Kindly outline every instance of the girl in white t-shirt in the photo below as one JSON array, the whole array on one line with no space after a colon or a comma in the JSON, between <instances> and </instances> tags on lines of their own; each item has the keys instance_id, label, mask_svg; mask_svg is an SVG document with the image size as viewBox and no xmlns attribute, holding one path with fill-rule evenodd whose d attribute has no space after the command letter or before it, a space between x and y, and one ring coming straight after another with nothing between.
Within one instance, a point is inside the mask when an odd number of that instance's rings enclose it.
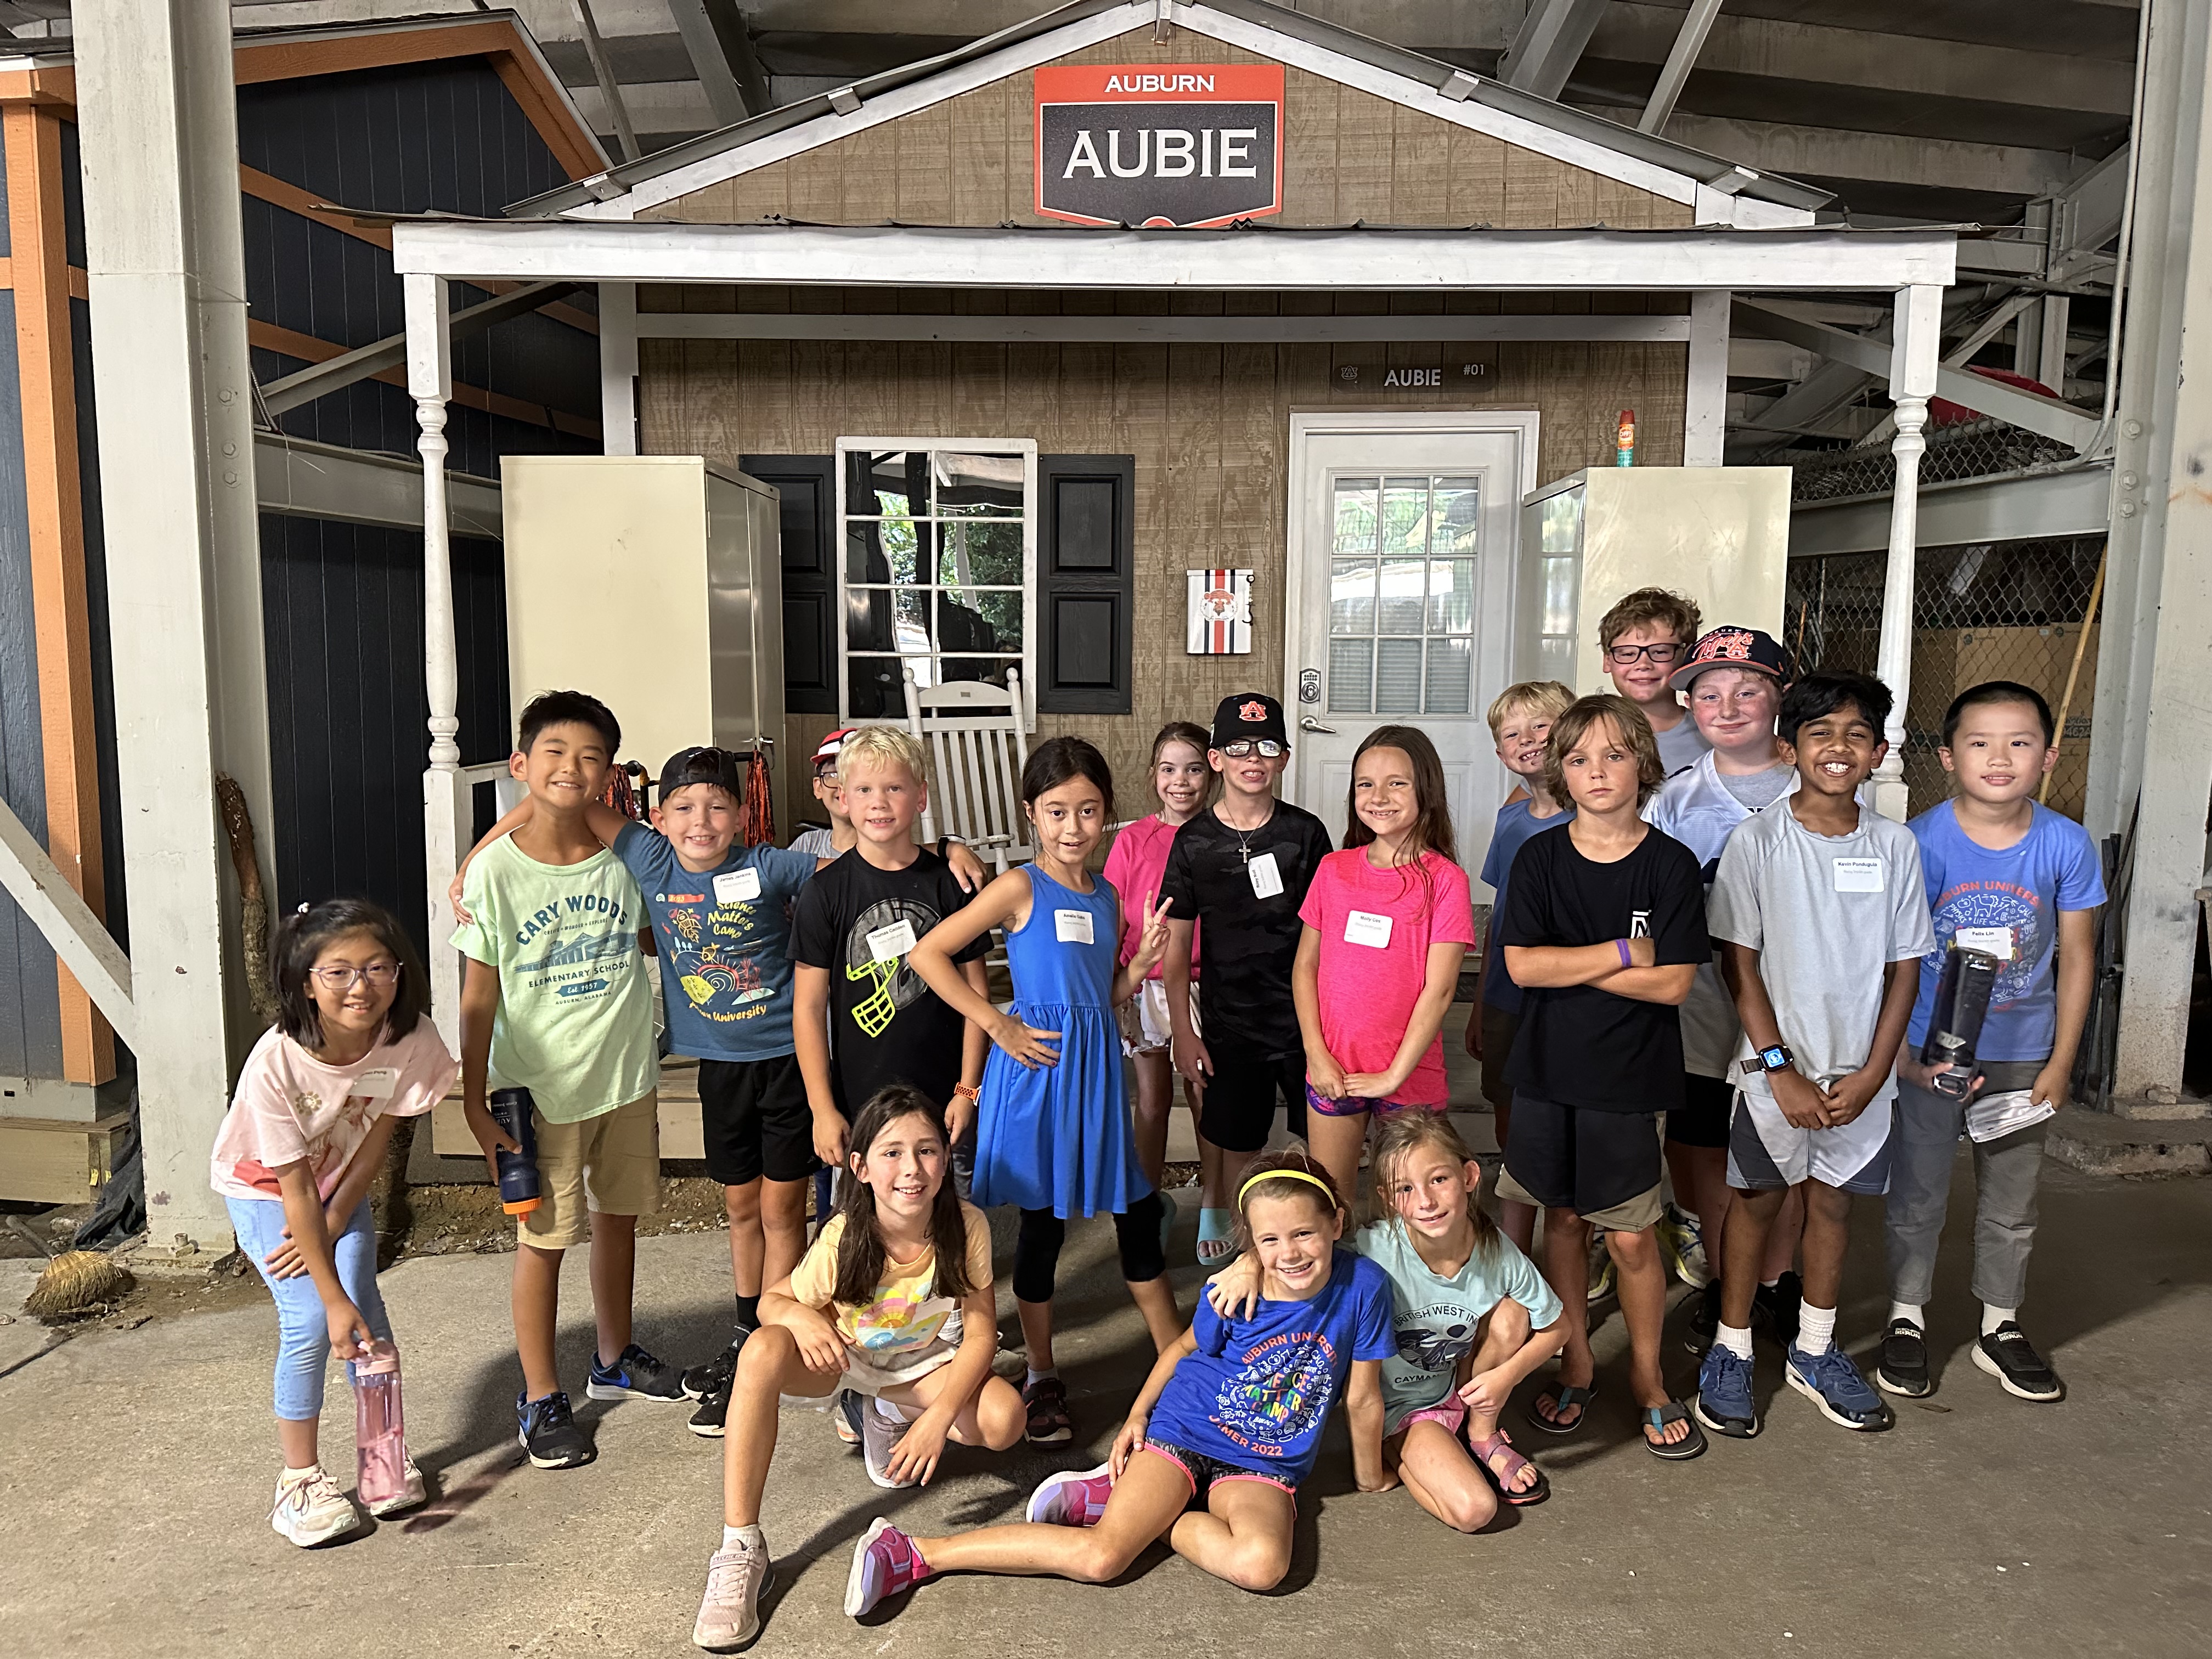
<instances>
[{"instance_id":1,"label":"girl in white t-shirt","mask_svg":"<svg viewBox=\"0 0 2212 1659\"><path fill-rule=\"evenodd\" d=\"M249 1054L211 1153L211 1185L225 1199L240 1248L270 1285L280 1318L274 1401L283 1463L270 1524L294 1544L313 1547L352 1531L362 1521L356 1507L319 1463L318 1433L329 1352L350 1362L392 1334L376 1285L376 1239L368 1194L398 1116L427 1114L451 1085L459 1068L428 1020L427 978L398 921L366 900L337 899L303 907L278 927L271 951L280 1016ZM423 1480L410 1455L401 1496L374 1506L380 1516L422 1504Z\"/></svg>"}]
</instances>

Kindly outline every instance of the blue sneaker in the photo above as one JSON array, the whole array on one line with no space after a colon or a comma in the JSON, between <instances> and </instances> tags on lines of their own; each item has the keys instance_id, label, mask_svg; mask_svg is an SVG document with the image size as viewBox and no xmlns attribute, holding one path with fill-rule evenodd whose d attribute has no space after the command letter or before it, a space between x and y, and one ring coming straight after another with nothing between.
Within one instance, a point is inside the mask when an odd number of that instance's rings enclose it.
<instances>
[{"instance_id":1,"label":"blue sneaker","mask_svg":"<svg viewBox=\"0 0 2212 1659\"><path fill-rule=\"evenodd\" d=\"M1692 1402L1695 1417L1704 1427L1725 1437L1747 1439L1757 1437L1761 1428L1753 1395L1752 1364L1717 1341L1705 1353L1700 1367L1698 1392Z\"/></svg>"},{"instance_id":2,"label":"blue sneaker","mask_svg":"<svg viewBox=\"0 0 2212 1659\"><path fill-rule=\"evenodd\" d=\"M1855 1431L1880 1431L1893 1426L1893 1412L1867 1382L1848 1354L1833 1344L1818 1356L1807 1354L1792 1344L1786 1354L1784 1380L1790 1388L1812 1400L1825 1417L1840 1426Z\"/></svg>"},{"instance_id":3,"label":"blue sneaker","mask_svg":"<svg viewBox=\"0 0 2212 1659\"><path fill-rule=\"evenodd\" d=\"M595 1460L596 1449L575 1423L567 1393L556 1391L533 1401L519 1395L516 1404L519 1424L519 1439L533 1467L547 1469L564 1469L581 1467Z\"/></svg>"},{"instance_id":4,"label":"blue sneaker","mask_svg":"<svg viewBox=\"0 0 2212 1659\"><path fill-rule=\"evenodd\" d=\"M636 1398L672 1402L686 1399L680 1372L659 1360L634 1342L624 1348L612 1365L602 1363L595 1352L587 1384L587 1397L607 1401Z\"/></svg>"}]
</instances>

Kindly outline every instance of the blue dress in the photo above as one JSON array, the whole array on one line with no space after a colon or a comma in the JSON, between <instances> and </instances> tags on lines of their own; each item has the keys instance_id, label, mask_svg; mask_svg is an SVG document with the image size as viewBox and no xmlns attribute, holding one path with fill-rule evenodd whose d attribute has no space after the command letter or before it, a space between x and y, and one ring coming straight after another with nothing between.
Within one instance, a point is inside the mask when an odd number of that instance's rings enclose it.
<instances>
[{"instance_id":1,"label":"blue dress","mask_svg":"<svg viewBox=\"0 0 2212 1659\"><path fill-rule=\"evenodd\" d=\"M1035 1030L1059 1030L1057 1066L1028 1070L994 1046L988 1057L980 1092L978 1144L972 1188L975 1204L1050 1210L1057 1218L1122 1212L1152 1190L1138 1162L1124 1082L1121 1041L1109 1000L1119 955L1115 889L1097 878L1090 894L1078 893L1032 865L1023 866L1032 884L1032 907L1025 927L1006 934L1013 991L1012 1013ZM1079 915L1088 916L1091 944L1081 944Z\"/></svg>"}]
</instances>

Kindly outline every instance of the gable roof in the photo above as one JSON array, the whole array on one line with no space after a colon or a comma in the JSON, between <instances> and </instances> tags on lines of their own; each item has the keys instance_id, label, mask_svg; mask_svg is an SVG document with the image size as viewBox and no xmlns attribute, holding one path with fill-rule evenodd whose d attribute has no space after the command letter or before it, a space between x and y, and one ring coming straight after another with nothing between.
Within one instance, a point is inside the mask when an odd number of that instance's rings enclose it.
<instances>
[{"instance_id":1,"label":"gable roof","mask_svg":"<svg viewBox=\"0 0 2212 1659\"><path fill-rule=\"evenodd\" d=\"M1694 207L1697 223L1767 228L1808 225L1829 193L1588 114L1266 0L1071 0L1068 4L954 50L801 100L509 207L509 216L627 220L695 191L898 118L1076 51L1163 21L1284 62L1451 123Z\"/></svg>"}]
</instances>

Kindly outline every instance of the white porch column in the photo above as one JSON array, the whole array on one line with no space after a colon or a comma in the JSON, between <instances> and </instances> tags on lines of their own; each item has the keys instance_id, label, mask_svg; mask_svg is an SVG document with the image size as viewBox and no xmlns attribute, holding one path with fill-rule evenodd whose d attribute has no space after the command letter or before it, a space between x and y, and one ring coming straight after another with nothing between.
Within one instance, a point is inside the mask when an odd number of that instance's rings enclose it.
<instances>
[{"instance_id":1,"label":"white porch column","mask_svg":"<svg viewBox=\"0 0 2212 1659\"><path fill-rule=\"evenodd\" d=\"M451 396L451 348L446 279L410 274L404 278L409 392L415 398L422 471L425 671L430 740L423 787L428 957L434 1022L449 1046L458 1052L459 966L456 953L444 944L452 925L446 894L472 828L471 790L461 771L458 741L458 670L450 558L450 525L446 474L447 405Z\"/></svg>"},{"instance_id":2,"label":"white porch column","mask_svg":"<svg viewBox=\"0 0 2212 1659\"><path fill-rule=\"evenodd\" d=\"M599 310L601 370L603 453L607 455L636 455L639 452L635 385L638 371L637 284L610 282L599 284Z\"/></svg>"},{"instance_id":3,"label":"white porch column","mask_svg":"<svg viewBox=\"0 0 2212 1659\"><path fill-rule=\"evenodd\" d=\"M1896 431L1891 446L1896 466L1878 653L1878 674L1893 692L1893 704L1885 732L1890 750L1875 775L1876 808L1882 815L1900 822L1907 817L1907 794L1903 777L1906 707L1911 688L1913 604L1917 555L1917 477L1929 401L1936 387L1942 319L1942 289L1917 284L1900 290L1896 295L1890 379Z\"/></svg>"},{"instance_id":4,"label":"white porch column","mask_svg":"<svg viewBox=\"0 0 2212 1659\"><path fill-rule=\"evenodd\" d=\"M149 1249L227 1250L231 1224L207 1181L208 1151L228 1102L234 1059L254 1036L239 972L238 901L212 790L218 769L239 781L266 849L272 828L230 11L196 0L82 0L75 11L75 51L111 629L116 642L113 678Z\"/></svg>"},{"instance_id":5,"label":"white porch column","mask_svg":"<svg viewBox=\"0 0 2212 1659\"><path fill-rule=\"evenodd\" d=\"M1701 290L1692 294L1685 413L1684 465L1688 466L1717 466L1723 465L1726 422L1728 361L1731 295L1729 290Z\"/></svg>"}]
</instances>

